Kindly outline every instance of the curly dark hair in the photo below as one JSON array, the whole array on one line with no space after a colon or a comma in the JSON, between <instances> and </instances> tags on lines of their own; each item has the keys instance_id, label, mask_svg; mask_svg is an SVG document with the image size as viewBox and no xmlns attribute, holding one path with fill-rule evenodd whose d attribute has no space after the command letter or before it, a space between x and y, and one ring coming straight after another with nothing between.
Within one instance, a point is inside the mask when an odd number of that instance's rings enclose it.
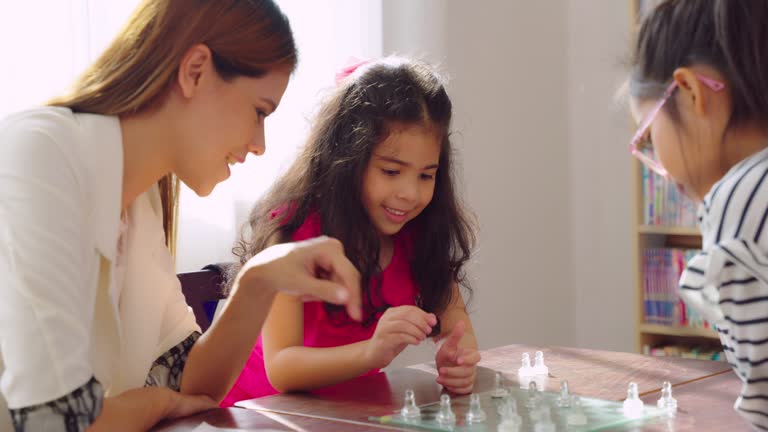
<instances>
[{"instance_id":1,"label":"curly dark hair","mask_svg":"<svg viewBox=\"0 0 768 432\"><path fill-rule=\"evenodd\" d=\"M310 214L319 213L322 234L339 239L343 244L346 255L362 274L364 325L372 325L387 306L377 306L380 294L370 280L382 271L379 265L380 236L368 216L362 202L362 178L375 147L388 137L393 127L414 125L429 127L440 136L441 148L433 198L424 210L406 226L412 233L410 264L411 275L419 291L417 305L426 311L440 315L450 305L454 281L471 296L472 291L464 267L470 257L475 241L475 220L460 201L454 186L453 153L450 135L452 104L446 91L443 78L425 63L400 58L390 57L362 66L341 84L321 108L306 146L286 173L255 206L233 250L239 261L230 271L230 281L248 259L267 247L275 237L287 242ZM343 308L326 303L326 309L334 316L348 319ZM275 209L291 208L275 217Z\"/></svg>"}]
</instances>

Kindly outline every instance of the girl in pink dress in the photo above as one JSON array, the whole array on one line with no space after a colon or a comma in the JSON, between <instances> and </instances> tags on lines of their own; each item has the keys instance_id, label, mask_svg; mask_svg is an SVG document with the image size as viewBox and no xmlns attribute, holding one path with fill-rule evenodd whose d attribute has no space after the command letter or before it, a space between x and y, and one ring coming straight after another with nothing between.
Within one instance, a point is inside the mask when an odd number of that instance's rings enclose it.
<instances>
[{"instance_id":1,"label":"girl in pink dress","mask_svg":"<svg viewBox=\"0 0 768 432\"><path fill-rule=\"evenodd\" d=\"M438 382L454 393L471 393L480 356L459 286L471 293L464 271L475 240L474 225L455 192L450 133L452 106L441 77L426 64L399 58L388 58L377 61L358 63L337 76L339 86L320 111L307 145L294 164L253 209L247 227L234 250L243 262L265 248L276 243L326 236L339 239L349 260L360 270L364 317L359 321L352 319L342 307L278 293L251 356L222 406L229 406L238 401L288 391L311 390L380 371L409 345L417 345L429 337L444 340L436 355Z\"/></svg>"}]
</instances>

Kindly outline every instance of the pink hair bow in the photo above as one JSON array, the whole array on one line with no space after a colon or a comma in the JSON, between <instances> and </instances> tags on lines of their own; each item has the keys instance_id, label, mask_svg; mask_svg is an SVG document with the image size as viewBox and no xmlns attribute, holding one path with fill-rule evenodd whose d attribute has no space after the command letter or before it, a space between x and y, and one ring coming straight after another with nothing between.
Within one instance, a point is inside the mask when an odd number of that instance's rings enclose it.
<instances>
[{"instance_id":1,"label":"pink hair bow","mask_svg":"<svg viewBox=\"0 0 768 432\"><path fill-rule=\"evenodd\" d=\"M348 61L346 65L341 68L336 72L335 79L337 85L341 84L345 79L356 71L359 67L364 65L370 62L370 59L362 59L355 57L351 57Z\"/></svg>"}]
</instances>

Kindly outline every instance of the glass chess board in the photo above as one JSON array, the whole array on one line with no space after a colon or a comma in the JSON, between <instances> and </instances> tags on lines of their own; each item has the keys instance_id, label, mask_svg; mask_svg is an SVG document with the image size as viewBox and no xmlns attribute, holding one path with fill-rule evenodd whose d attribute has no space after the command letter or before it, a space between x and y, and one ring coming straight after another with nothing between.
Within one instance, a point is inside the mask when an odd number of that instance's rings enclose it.
<instances>
[{"instance_id":1,"label":"glass chess board","mask_svg":"<svg viewBox=\"0 0 768 432\"><path fill-rule=\"evenodd\" d=\"M662 421L668 417L666 411L647 404L640 415L630 418L624 415L622 402L611 401L581 397L581 409L586 419L586 425L572 425L568 420L573 408L563 408L558 406L557 401L560 394L548 392L539 392L540 399L534 408L528 408L529 390L515 388L507 388L511 399L516 400L517 412L521 421L520 426L507 430L519 432L559 431L578 432L613 430L619 431L624 430L630 431L646 423ZM441 402L419 405L421 412L421 418L417 420L407 420L399 412L379 417L370 417L369 421L384 424L421 430L462 432L501 431L498 427L500 420L499 407L504 399L491 397L493 392L479 393L481 406L488 418L483 422L468 424L464 418L469 408L470 395L453 398L451 403L457 422L453 425L444 425L437 422L436 418ZM540 417L544 407L548 407L551 425ZM418 393L415 402L418 404Z\"/></svg>"}]
</instances>

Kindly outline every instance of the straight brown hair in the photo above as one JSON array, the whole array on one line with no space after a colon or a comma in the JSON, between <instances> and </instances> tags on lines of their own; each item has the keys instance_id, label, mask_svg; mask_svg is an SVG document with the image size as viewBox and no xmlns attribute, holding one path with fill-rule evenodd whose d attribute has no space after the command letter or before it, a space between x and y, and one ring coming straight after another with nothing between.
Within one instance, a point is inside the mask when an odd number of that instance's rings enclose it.
<instances>
[{"instance_id":1,"label":"straight brown hair","mask_svg":"<svg viewBox=\"0 0 768 432\"><path fill-rule=\"evenodd\" d=\"M69 94L50 101L49 105L69 108L74 112L90 113L115 116L130 115L151 110L162 102L177 77L179 63L187 50L195 44L204 44L211 50L216 71L226 81L238 76L259 77L274 69L294 70L297 62L297 51L288 19L272 0L144 0L135 11L126 25L107 49L85 72L76 82ZM175 253L176 214L178 201L179 182L173 173L169 173L158 182L163 206L163 219L167 245Z\"/></svg>"}]
</instances>

